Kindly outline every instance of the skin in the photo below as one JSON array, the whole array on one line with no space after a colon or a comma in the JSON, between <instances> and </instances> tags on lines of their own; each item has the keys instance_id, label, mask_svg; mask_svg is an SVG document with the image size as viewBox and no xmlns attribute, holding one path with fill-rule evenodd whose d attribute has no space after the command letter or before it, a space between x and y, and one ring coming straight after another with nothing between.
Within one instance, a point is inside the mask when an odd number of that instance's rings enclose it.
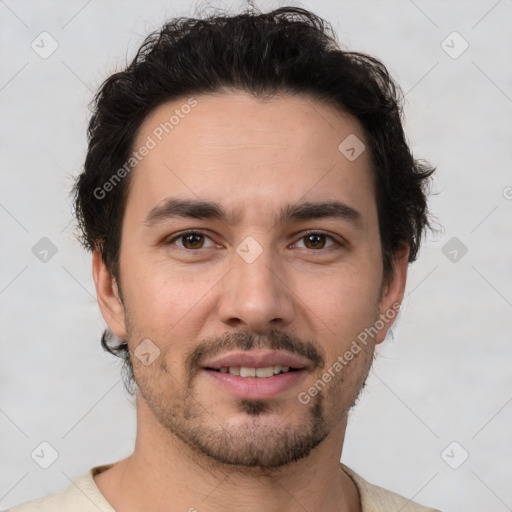
<instances>
[{"instance_id":1,"label":"skin","mask_svg":"<svg viewBox=\"0 0 512 512\"><path fill-rule=\"evenodd\" d=\"M350 133L365 142L364 134L356 118L309 97L278 95L264 101L234 90L196 97L198 105L135 167L122 227L120 259L120 289L96 250L93 256L93 275L102 316L116 336L129 342L137 385L137 435L134 453L95 477L98 488L119 512L208 510L359 511L360 499L354 483L339 466L349 410L363 386L372 361L375 344L383 341L392 322L388 321L375 337L307 404L299 403L298 394L314 384L362 331L403 299L407 268L407 248L395 255L393 277L384 283L373 175L367 150L351 162L337 148ZM318 356L317 366L311 364L296 385L274 398L247 404L220 387L190 360L203 349L207 355L225 353L227 348L242 347L243 334L249 335L253 347L275 347L278 333L306 354ZM225 219L168 218L150 228L143 223L149 212L170 197L218 202L233 216ZM340 201L360 212L359 222L337 218L293 219L276 223L275 216L286 203ZM186 99L162 104L144 120L134 146L141 147L153 130L184 104ZM132 355L143 339L150 339L161 353L148 367ZM248 264L235 250L250 235L263 250L257 259ZM197 230L207 238L176 238L185 230ZM305 236L310 229L320 234L320 239Z\"/></svg>"}]
</instances>

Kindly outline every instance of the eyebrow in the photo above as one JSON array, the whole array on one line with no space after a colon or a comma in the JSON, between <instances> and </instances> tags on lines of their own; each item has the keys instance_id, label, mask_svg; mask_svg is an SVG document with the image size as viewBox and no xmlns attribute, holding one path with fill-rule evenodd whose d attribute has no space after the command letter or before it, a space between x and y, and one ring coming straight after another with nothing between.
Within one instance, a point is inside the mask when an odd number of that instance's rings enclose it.
<instances>
[{"instance_id":1,"label":"eyebrow","mask_svg":"<svg viewBox=\"0 0 512 512\"><path fill-rule=\"evenodd\" d=\"M149 228L173 218L209 219L222 221L228 223L230 218L234 219L236 215L229 215L223 206L216 202L202 200L169 198L152 209L145 218L144 225ZM323 202L308 202L285 205L274 219L276 223L284 223L291 220L310 220L324 218L338 219L348 221L358 227L362 227L362 214L354 208L337 200Z\"/></svg>"}]
</instances>

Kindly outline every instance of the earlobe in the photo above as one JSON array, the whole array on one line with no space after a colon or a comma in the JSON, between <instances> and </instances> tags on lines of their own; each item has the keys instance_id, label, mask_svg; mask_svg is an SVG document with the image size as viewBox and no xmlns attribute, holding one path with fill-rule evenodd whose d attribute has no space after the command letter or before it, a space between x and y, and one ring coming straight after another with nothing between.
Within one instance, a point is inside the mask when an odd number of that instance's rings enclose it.
<instances>
[{"instance_id":1,"label":"earlobe","mask_svg":"<svg viewBox=\"0 0 512 512\"><path fill-rule=\"evenodd\" d=\"M395 253L393 260L393 273L385 287L380 301L379 314L379 319L384 325L375 338L375 344L381 343L386 337L387 333L395 321L400 309L404 294L407 277L409 251L409 247L408 246Z\"/></svg>"},{"instance_id":2,"label":"earlobe","mask_svg":"<svg viewBox=\"0 0 512 512\"><path fill-rule=\"evenodd\" d=\"M108 326L117 338L122 339L126 339L126 333L124 309L116 280L107 267L101 255L99 248L95 248L92 259L92 267L93 277L95 284L98 304L102 315Z\"/></svg>"}]
</instances>

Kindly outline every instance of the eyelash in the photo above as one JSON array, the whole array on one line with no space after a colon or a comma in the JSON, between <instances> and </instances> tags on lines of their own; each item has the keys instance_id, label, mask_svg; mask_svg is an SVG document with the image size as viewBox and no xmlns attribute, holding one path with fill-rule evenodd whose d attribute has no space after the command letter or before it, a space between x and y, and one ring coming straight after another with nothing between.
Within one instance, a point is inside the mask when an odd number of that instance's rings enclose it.
<instances>
[{"instance_id":1,"label":"eyelash","mask_svg":"<svg viewBox=\"0 0 512 512\"><path fill-rule=\"evenodd\" d=\"M344 244L333 237L333 236L321 231L316 231L312 230L305 233L297 240L302 240L307 237L313 235L320 235L324 236L332 241L334 244L326 248L316 249L310 249L306 248L307 251L318 252L332 248L335 244L339 247L344 247ZM200 235L211 240L211 238L203 232L199 231L190 230L181 233L166 241L166 245L171 245L177 240L183 239L191 235ZM190 252L197 251L201 249L206 249L203 247L196 249L189 249L184 247L178 246L185 250Z\"/></svg>"}]
</instances>

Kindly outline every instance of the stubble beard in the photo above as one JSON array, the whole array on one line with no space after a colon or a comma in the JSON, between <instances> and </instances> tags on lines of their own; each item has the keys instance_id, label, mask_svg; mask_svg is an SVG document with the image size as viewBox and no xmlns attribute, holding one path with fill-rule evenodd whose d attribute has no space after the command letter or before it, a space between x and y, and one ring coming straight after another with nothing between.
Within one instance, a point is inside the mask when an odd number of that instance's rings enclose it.
<instances>
[{"instance_id":1,"label":"stubble beard","mask_svg":"<svg viewBox=\"0 0 512 512\"><path fill-rule=\"evenodd\" d=\"M240 400L236 401L237 417L244 413L247 419L236 424L221 425L215 416L215 410L209 409L197 395L193 379L179 398L175 398L183 387L175 383L174 390L165 392L152 389L152 380L136 375L138 391L162 427L189 448L193 459L204 468L235 466L239 469L258 469L261 474L272 474L284 467L309 456L339 423L346 419L349 411L356 401L369 373L372 358L371 353L357 375L352 372L342 373L317 393L307 405L296 402L302 417L294 420L294 426L287 419L290 414L280 410L281 405L268 400ZM359 355L365 357L362 351Z\"/></svg>"}]
</instances>

